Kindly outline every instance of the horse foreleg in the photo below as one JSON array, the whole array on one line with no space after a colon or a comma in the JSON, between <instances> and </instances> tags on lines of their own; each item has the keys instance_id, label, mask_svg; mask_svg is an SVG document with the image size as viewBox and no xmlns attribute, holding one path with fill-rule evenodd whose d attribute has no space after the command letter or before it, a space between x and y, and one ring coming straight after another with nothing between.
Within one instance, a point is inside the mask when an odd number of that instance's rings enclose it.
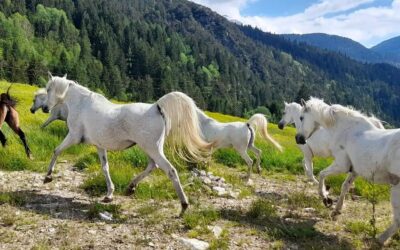
<instances>
[{"instance_id":1,"label":"horse foreleg","mask_svg":"<svg viewBox=\"0 0 400 250\"><path fill-rule=\"evenodd\" d=\"M107 152L106 150L101 148L97 148L98 152L98 156L99 156L102 167L102 170L106 180L107 186L107 194L105 198L104 196L103 202L111 202L113 199L114 185L110 176L109 170L109 166L107 156Z\"/></svg>"},{"instance_id":2,"label":"horse foreleg","mask_svg":"<svg viewBox=\"0 0 400 250\"><path fill-rule=\"evenodd\" d=\"M334 220L336 216L339 215L342 208L345 197L345 196L348 192L357 175L353 172L352 172L350 173L349 173L346 179L343 183L341 189L341 193L335 208L333 212L332 210L331 216Z\"/></svg>"},{"instance_id":3,"label":"horse foreleg","mask_svg":"<svg viewBox=\"0 0 400 250\"><path fill-rule=\"evenodd\" d=\"M327 207L332 207L333 203L332 199L328 197L329 192L327 190L325 184L325 178L330 175L348 172L349 170L349 166L343 167L343 165L339 165L335 160L329 167L320 172L319 179L319 194L320 196L323 200L324 205Z\"/></svg>"},{"instance_id":4,"label":"horse foreleg","mask_svg":"<svg viewBox=\"0 0 400 250\"><path fill-rule=\"evenodd\" d=\"M51 161L49 165L47 174L44 180L44 183L47 183L52 181L52 173L54 170L54 169L58 155L64 150L70 146L75 144L79 143L80 139L81 138L75 137L73 137L69 132L61 144L56 148L53 154Z\"/></svg>"},{"instance_id":5,"label":"horse foreleg","mask_svg":"<svg viewBox=\"0 0 400 250\"><path fill-rule=\"evenodd\" d=\"M155 162L167 175L173 183L173 185L181 202L182 209L181 212L179 216L182 217L189 205L189 203L181 185L179 177L176 170L173 166L166 158L162 153L157 157L153 158Z\"/></svg>"},{"instance_id":6,"label":"horse foreleg","mask_svg":"<svg viewBox=\"0 0 400 250\"><path fill-rule=\"evenodd\" d=\"M261 159L261 153L262 151L256 147L254 146L256 145L251 145L250 144L249 149L255 153L256 157L256 164L258 173L261 173L261 165L260 167Z\"/></svg>"},{"instance_id":7,"label":"horse foreleg","mask_svg":"<svg viewBox=\"0 0 400 250\"><path fill-rule=\"evenodd\" d=\"M318 182L313 173L313 163L312 158L313 160L313 154L310 147L306 144L300 147L302 151L304 156L303 163L304 169L307 176L309 180L317 184L318 184Z\"/></svg>"},{"instance_id":8,"label":"horse foreleg","mask_svg":"<svg viewBox=\"0 0 400 250\"><path fill-rule=\"evenodd\" d=\"M47 126L52 122L53 122L53 121L58 119L58 117L54 115L51 115L41 126L41 128L45 128Z\"/></svg>"},{"instance_id":9,"label":"horse foreleg","mask_svg":"<svg viewBox=\"0 0 400 250\"><path fill-rule=\"evenodd\" d=\"M3 147L7 146L6 145L7 140L5 136L1 130L0 131L0 141Z\"/></svg>"},{"instance_id":10,"label":"horse foreleg","mask_svg":"<svg viewBox=\"0 0 400 250\"><path fill-rule=\"evenodd\" d=\"M25 134L24 133L20 128L17 128L17 131L16 131L20 138L24 146L26 154L28 158L32 159L31 151L27 143Z\"/></svg>"},{"instance_id":11,"label":"horse foreleg","mask_svg":"<svg viewBox=\"0 0 400 250\"><path fill-rule=\"evenodd\" d=\"M389 228L385 230L382 234L379 235L378 238L379 243L383 245L388 239L396 233L400 226L400 184L397 184L391 188L391 201L393 213L393 221Z\"/></svg>"},{"instance_id":12,"label":"horse foreleg","mask_svg":"<svg viewBox=\"0 0 400 250\"><path fill-rule=\"evenodd\" d=\"M134 193L137 186L139 182L151 173L156 167L155 161L150 158L149 157L149 162L145 170L138 175L134 178L133 178L126 191L126 195L130 195Z\"/></svg>"}]
</instances>

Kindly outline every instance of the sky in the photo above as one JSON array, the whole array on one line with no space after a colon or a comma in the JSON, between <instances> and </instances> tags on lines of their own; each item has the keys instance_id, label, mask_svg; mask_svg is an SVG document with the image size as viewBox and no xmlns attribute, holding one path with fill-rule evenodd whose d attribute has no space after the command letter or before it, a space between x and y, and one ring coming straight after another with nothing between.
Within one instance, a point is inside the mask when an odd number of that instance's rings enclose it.
<instances>
[{"instance_id":1,"label":"sky","mask_svg":"<svg viewBox=\"0 0 400 250\"><path fill-rule=\"evenodd\" d=\"M367 47L371 47L387 39L400 35L400 0L193 0L191 1L208 7L222 15L239 22L257 27L265 31L278 34L293 33L299 34L316 33L324 33L342 36L350 38L362 44Z\"/></svg>"}]
</instances>

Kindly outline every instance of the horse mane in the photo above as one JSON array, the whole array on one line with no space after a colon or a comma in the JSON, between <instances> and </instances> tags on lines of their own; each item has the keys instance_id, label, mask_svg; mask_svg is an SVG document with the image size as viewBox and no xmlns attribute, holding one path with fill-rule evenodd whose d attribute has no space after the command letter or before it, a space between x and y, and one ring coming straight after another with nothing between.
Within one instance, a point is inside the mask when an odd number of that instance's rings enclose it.
<instances>
[{"instance_id":1,"label":"horse mane","mask_svg":"<svg viewBox=\"0 0 400 250\"><path fill-rule=\"evenodd\" d=\"M41 88L37 90L34 94L35 97L39 95L47 95L47 92L45 88Z\"/></svg>"},{"instance_id":2,"label":"horse mane","mask_svg":"<svg viewBox=\"0 0 400 250\"><path fill-rule=\"evenodd\" d=\"M305 112L310 111L317 115L326 127L330 127L334 125L336 120L336 115L344 115L345 117L349 117L372 124L374 126L379 128L379 125L370 119L375 119L375 121L381 121L374 117L372 118L353 108L354 107L349 107L343 106L339 104L329 105L325 103L322 99L311 97L306 103L304 108Z\"/></svg>"}]
</instances>

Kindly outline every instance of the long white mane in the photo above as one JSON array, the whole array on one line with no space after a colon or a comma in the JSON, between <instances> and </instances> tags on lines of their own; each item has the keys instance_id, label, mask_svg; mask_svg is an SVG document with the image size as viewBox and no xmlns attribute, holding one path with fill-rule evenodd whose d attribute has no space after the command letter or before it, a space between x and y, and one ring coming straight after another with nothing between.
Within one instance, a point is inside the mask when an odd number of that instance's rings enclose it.
<instances>
[{"instance_id":1,"label":"long white mane","mask_svg":"<svg viewBox=\"0 0 400 250\"><path fill-rule=\"evenodd\" d=\"M383 127L379 120L375 117L372 118L373 119L378 121L380 125L378 126L372 121L371 121L371 117L369 117L361 112L350 107L346 107L339 104L329 105L325 103L322 99L311 97L306 103L302 110L305 112L312 112L322 122L324 127L329 127L333 126L336 122L338 117L342 117L346 119L354 119L363 122L367 123L375 127L379 127Z\"/></svg>"}]
</instances>

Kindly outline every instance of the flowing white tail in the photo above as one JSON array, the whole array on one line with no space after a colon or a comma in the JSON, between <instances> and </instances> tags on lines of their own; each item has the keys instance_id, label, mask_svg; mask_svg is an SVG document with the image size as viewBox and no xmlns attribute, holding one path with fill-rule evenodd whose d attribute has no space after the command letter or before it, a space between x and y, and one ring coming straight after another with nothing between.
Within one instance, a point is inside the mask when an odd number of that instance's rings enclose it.
<instances>
[{"instance_id":1,"label":"flowing white tail","mask_svg":"<svg viewBox=\"0 0 400 250\"><path fill-rule=\"evenodd\" d=\"M282 146L269 135L267 129L267 120L263 114L255 114L248 120L248 124L255 129L256 133L258 129L259 128L264 139L269 140L278 150L282 152L283 151Z\"/></svg>"},{"instance_id":2,"label":"flowing white tail","mask_svg":"<svg viewBox=\"0 0 400 250\"><path fill-rule=\"evenodd\" d=\"M190 97L180 92L171 92L160 98L157 102L164 116L166 123L166 135L168 138L169 145L173 147L174 151L182 158L189 161L203 161L207 160L210 154L213 143L209 143L204 140L199 125L199 120L195 103Z\"/></svg>"}]
</instances>

